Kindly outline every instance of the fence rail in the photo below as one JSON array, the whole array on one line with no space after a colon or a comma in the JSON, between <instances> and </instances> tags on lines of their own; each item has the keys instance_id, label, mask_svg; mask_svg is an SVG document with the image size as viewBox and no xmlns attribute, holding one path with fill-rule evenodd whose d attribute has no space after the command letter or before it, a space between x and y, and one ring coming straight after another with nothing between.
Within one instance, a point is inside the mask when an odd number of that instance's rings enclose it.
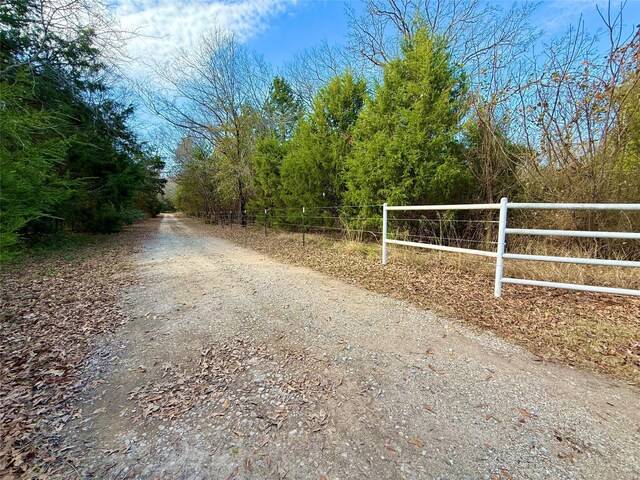
<instances>
[{"instance_id":1,"label":"fence rail","mask_svg":"<svg viewBox=\"0 0 640 480\"><path fill-rule=\"evenodd\" d=\"M615 232L511 228L507 227L509 209L606 210L640 211L640 204L537 203L510 203L507 198L503 198L499 204L439 205L389 206L385 203L383 207L382 264L386 264L388 259L387 245L392 244L491 257L496 259L494 293L495 297L501 297L503 284L514 284L625 295L640 296L640 290L524 279L504 277L504 259L549 262L636 268L640 267L640 261L523 254L507 252L507 235L527 235L640 240L640 232ZM499 210L498 237L495 251L491 251L439 245L388 238L388 211L446 211L449 210Z\"/></svg>"}]
</instances>

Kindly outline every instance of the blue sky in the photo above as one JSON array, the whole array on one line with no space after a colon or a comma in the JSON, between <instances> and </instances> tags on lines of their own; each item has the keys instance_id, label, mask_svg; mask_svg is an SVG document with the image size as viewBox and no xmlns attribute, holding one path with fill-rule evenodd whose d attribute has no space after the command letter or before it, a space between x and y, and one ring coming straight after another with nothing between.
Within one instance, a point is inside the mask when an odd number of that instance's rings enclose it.
<instances>
[{"instance_id":1,"label":"blue sky","mask_svg":"<svg viewBox=\"0 0 640 480\"><path fill-rule=\"evenodd\" d=\"M143 62L162 63L166 61L180 49L189 50L196 46L203 34L209 29L216 26L235 33L252 49L260 53L276 70L302 50L317 45L326 40L330 44L346 45L348 32L348 18L346 14L346 3L357 12L364 8L361 1L322 0L117 0L110 7L124 29L137 31L140 35L130 43L129 50L132 56L139 59L125 66L125 71L134 76L143 76L147 82ZM563 33L572 24L576 24L582 17L589 32L594 33L603 25L596 9L596 4L606 10L607 2L599 0L542 0L531 20L544 32L543 41ZM634 24L640 24L640 0L627 0L623 22L632 31ZM154 128L154 121L147 115L140 111L145 119L142 123ZM620 3L613 0L612 5L613 9L619 8ZM504 1L504 8L510 8L512 1Z\"/></svg>"},{"instance_id":2,"label":"blue sky","mask_svg":"<svg viewBox=\"0 0 640 480\"><path fill-rule=\"evenodd\" d=\"M345 11L347 2L357 11L362 9L362 3L358 1L345 2L341 0L236 0L232 1L210 0L117 0L111 8L126 29L136 29L142 36L132 42L131 49L139 55L161 61L181 47L190 49L207 29L216 25L235 32L252 48L260 52L276 67L285 62L302 49L315 45L326 39L329 43L345 44L347 39L348 21ZM535 23L549 36L557 35L582 17L591 31L602 25L596 10L596 5L606 8L607 1L593 0L543 0L533 17ZM625 11L626 24L640 23L640 0L628 0ZM512 2L504 1L504 6L508 9ZM612 1L614 7L619 6L619 2Z\"/></svg>"},{"instance_id":3,"label":"blue sky","mask_svg":"<svg viewBox=\"0 0 640 480\"><path fill-rule=\"evenodd\" d=\"M347 42L348 22L346 11L346 2L337 0L304 0L299 2L285 13L273 18L266 30L249 39L248 46L264 55L266 60L275 66L279 66L289 60L295 53L318 44L325 40L330 44L343 44ZM351 8L358 10L362 9L362 2L351 2Z\"/></svg>"}]
</instances>

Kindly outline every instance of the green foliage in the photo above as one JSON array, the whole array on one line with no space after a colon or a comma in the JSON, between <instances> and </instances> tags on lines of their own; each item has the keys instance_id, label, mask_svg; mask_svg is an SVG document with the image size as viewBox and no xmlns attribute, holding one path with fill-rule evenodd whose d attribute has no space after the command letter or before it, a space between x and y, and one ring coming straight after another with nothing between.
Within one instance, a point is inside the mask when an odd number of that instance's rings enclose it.
<instances>
[{"instance_id":1,"label":"green foliage","mask_svg":"<svg viewBox=\"0 0 640 480\"><path fill-rule=\"evenodd\" d=\"M290 84L282 77L276 76L273 81L267 100L263 108L268 127L269 135L277 138L280 143L283 143L291 138L296 127L303 114L303 109L302 102L298 95L294 92Z\"/></svg>"},{"instance_id":2,"label":"green foliage","mask_svg":"<svg viewBox=\"0 0 640 480\"><path fill-rule=\"evenodd\" d=\"M157 195L161 192L164 181L159 178L164 165L159 157L149 154L136 138L127 124L133 110L110 99L108 86L103 83L105 69L99 49L95 47L95 33L90 27L67 25L62 27L48 16L56 12L44 3L27 0L14 0L0 5L0 158L2 170L0 182L0 246L4 257L10 256L21 240L27 246L29 237L45 233L51 223L42 219L57 217L64 219L67 227L84 232L113 232L140 215L131 211L135 205L153 215L158 209ZM76 6L70 4L60 8L72 9Z\"/></svg>"},{"instance_id":3,"label":"green foliage","mask_svg":"<svg viewBox=\"0 0 640 480\"><path fill-rule=\"evenodd\" d=\"M72 186L76 185L58 173L67 153L68 143L56 128L59 122L53 114L42 109L31 108L27 105L34 99L28 84L22 78L13 83L0 82L0 97L3 103L0 109L0 197L0 250L3 256L8 256L19 240L21 231L31 222L51 213L63 202L70 198Z\"/></svg>"},{"instance_id":4,"label":"green foliage","mask_svg":"<svg viewBox=\"0 0 640 480\"><path fill-rule=\"evenodd\" d=\"M377 87L375 96L365 107L358 120L354 135L355 143L353 155L349 160L346 177L348 186L347 203L364 204L388 202L394 204L442 203L464 201L474 189L474 182L470 170L462 158L460 148L456 138L459 132L459 122L464 113L462 98L465 91L465 80L461 69L453 65L444 41L423 27L402 47L402 57L393 60L385 66L383 83Z\"/></svg>"},{"instance_id":5,"label":"green foliage","mask_svg":"<svg viewBox=\"0 0 640 480\"><path fill-rule=\"evenodd\" d=\"M254 190L255 198L251 203L251 209L257 211L262 211L266 208L273 208L281 205L280 199L281 187L281 169L283 160L289 149L289 143L282 143L275 135L269 135L262 138L257 141L253 157L254 165Z\"/></svg>"},{"instance_id":6,"label":"green foliage","mask_svg":"<svg viewBox=\"0 0 640 480\"><path fill-rule=\"evenodd\" d=\"M265 208L271 209L281 205L281 169L284 158L290 150L292 136L303 113L302 102L285 79L281 77L275 77L263 109L266 126L265 132L257 139L253 155L253 177L254 197L247 208L253 213L262 213Z\"/></svg>"},{"instance_id":7,"label":"green foliage","mask_svg":"<svg viewBox=\"0 0 640 480\"><path fill-rule=\"evenodd\" d=\"M355 78L348 72L341 76L333 78L326 87L320 90L314 101L311 114L300 122L291 142L290 150L284 158L281 171L282 193L282 202L289 207L315 207L341 205L345 191L344 168L352 149L353 141L352 134L359 113L367 97L366 82Z\"/></svg>"},{"instance_id":8,"label":"green foliage","mask_svg":"<svg viewBox=\"0 0 640 480\"><path fill-rule=\"evenodd\" d=\"M183 140L178 153L180 165L180 171L176 178L177 186L175 204L178 209L188 214L195 215L203 214L207 221L211 221L221 212L234 211L239 201L239 192L237 172L237 165L227 158L216 153L202 144L192 142L190 138Z\"/></svg>"}]
</instances>

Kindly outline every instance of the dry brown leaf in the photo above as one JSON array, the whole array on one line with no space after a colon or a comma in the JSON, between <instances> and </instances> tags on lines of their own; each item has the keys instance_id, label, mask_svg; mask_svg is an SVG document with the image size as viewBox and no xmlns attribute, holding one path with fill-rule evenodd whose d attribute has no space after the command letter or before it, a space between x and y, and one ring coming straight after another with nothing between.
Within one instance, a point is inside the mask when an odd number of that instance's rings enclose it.
<instances>
[{"instance_id":1,"label":"dry brown leaf","mask_svg":"<svg viewBox=\"0 0 640 480\"><path fill-rule=\"evenodd\" d=\"M95 243L74 250L76 260L70 261L60 253L52 253L36 261L28 260L0 271L0 302L1 306L0 353L3 368L0 377L0 397L11 401L0 402L0 428L6 448L0 449L0 463L3 475L10 477L33 476L48 478L52 472L59 478L76 478L78 473L72 469L65 451L60 449L58 435L70 419L83 418L74 401L80 391L76 374L84 368L95 339L111 332L128 321L118 302L121 287L133 284L136 278L128 259L153 230L149 225L114 236L97 237ZM87 388L96 388L101 382L95 381ZM45 352L57 352L51 356Z\"/></svg>"},{"instance_id":2,"label":"dry brown leaf","mask_svg":"<svg viewBox=\"0 0 640 480\"><path fill-rule=\"evenodd\" d=\"M513 480L513 478L509 473L508 471L503 468L501 468L499 469L502 474L505 478L507 480Z\"/></svg>"},{"instance_id":3,"label":"dry brown leaf","mask_svg":"<svg viewBox=\"0 0 640 480\"><path fill-rule=\"evenodd\" d=\"M532 417L532 414L526 409L521 407L521 408L518 409L520 413L523 417L530 418Z\"/></svg>"},{"instance_id":4,"label":"dry brown leaf","mask_svg":"<svg viewBox=\"0 0 640 480\"><path fill-rule=\"evenodd\" d=\"M424 442L418 439L415 438L410 440L407 442L417 447L418 448L420 448L424 446Z\"/></svg>"},{"instance_id":5,"label":"dry brown leaf","mask_svg":"<svg viewBox=\"0 0 640 480\"><path fill-rule=\"evenodd\" d=\"M383 269L377 267L378 258L349 252L339 238L324 237L322 242L308 243L302 256L299 234L283 232L265 237L264 232L252 229L231 229L218 226L206 226L207 230L218 236L252 248L279 260L308 267L360 285L371 290L405 300L463 322L493 331L503 337L527 347L536 356L535 361L543 362L548 358L567 362L572 365L578 364L590 370L598 370L630 381L634 384L640 384L640 349L632 346L630 355L628 345L638 344L632 340L640 337L640 325L629 320L640 318L640 301L579 292L561 295L554 291L545 292L535 287L510 285L508 293L498 302L491 296L493 267L491 260L451 257L437 253L424 253L398 248L394 253L394 261ZM601 339L601 349L593 349L592 331L609 330L614 333Z\"/></svg>"}]
</instances>

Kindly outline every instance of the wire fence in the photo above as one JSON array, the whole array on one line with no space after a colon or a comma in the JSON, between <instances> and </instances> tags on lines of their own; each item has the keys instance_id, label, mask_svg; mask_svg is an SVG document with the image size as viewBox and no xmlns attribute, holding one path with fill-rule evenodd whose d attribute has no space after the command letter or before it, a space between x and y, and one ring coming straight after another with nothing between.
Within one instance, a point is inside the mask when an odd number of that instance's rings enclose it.
<instances>
[{"instance_id":1,"label":"wire fence","mask_svg":"<svg viewBox=\"0 0 640 480\"><path fill-rule=\"evenodd\" d=\"M639 266L637 243L640 234L634 233L542 228L535 212L527 214L530 209L571 211L583 209L638 210L637 205L572 204L527 204L511 203L502 199L511 211L508 229L504 223L507 208L499 204L388 206L382 204L267 208L261 210L213 212L206 216L206 221L236 228L240 227L262 229L265 236L282 231L299 233L302 245L306 244L308 234L319 234L337 239L382 244L382 262L386 263L386 245L414 251L428 248L433 252L472 254L476 257L464 260L491 268L491 263L497 260L496 275L496 296L500 296L502 283L517 283L604 292L629 294L629 289L507 278L502 275L503 259L522 261L522 260L596 266ZM632 215L626 214L620 216L630 225L634 224ZM505 233L510 234L509 249L505 253ZM555 214L554 219L569 217Z\"/></svg>"},{"instance_id":2,"label":"wire fence","mask_svg":"<svg viewBox=\"0 0 640 480\"><path fill-rule=\"evenodd\" d=\"M249 210L244 212L236 211L219 211L210 213L204 218L207 222L233 227L242 226L255 228L260 227L266 236L273 231L300 232L301 240L305 244L307 234L322 234L349 240L376 243L381 244L382 234L383 204L366 204L364 205L341 205L302 207L281 207ZM460 213L443 215L439 212L435 214L408 215L398 212L397 216L388 218L387 232L388 238L432 243L437 245L494 249L497 241L497 219L491 217L481 218L477 216L473 218Z\"/></svg>"},{"instance_id":3,"label":"wire fence","mask_svg":"<svg viewBox=\"0 0 640 480\"><path fill-rule=\"evenodd\" d=\"M381 244L382 234L382 204L366 204L362 205L343 205L280 207L261 209L249 209L245 212L223 210L197 215L207 222L233 227L244 226L263 229L265 235L278 230L299 233L304 243L307 234L321 234L341 239ZM445 247L467 248L489 252L494 251L498 242L498 212L490 209L434 211L406 211L389 209L387 221L387 238L412 243L427 243ZM524 254L542 252L551 255L562 255L570 252L594 258L610 258L636 260L640 258L640 249L637 242L612 238L539 237L533 238L513 237L510 241L511 252ZM563 226L569 220L566 214L563 218L556 215L536 216L536 212L519 211L512 213L511 224L541 228L555 227L556 222ZM634 218L626 213L619 218L623 224L633 224ZM574 221L580 220L579 214L569 217Z\"/></svg>"}]
</instances>

